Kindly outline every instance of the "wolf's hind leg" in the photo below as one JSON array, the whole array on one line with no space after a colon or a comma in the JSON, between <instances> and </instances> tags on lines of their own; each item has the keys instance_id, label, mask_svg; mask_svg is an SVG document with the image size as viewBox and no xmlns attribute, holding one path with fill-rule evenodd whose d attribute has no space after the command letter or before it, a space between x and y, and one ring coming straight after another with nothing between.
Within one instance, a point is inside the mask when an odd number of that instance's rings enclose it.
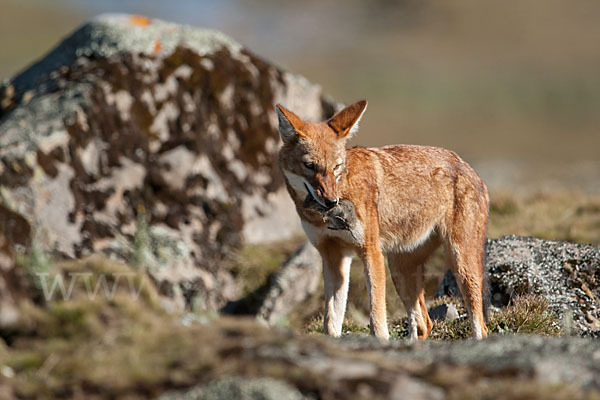
<instances>
[{"instance_id":1,"label":"wolf's hind leg","mask_svg":"<svg viewBox=\"0 0 600 400\"><path fill-rule=\"evenodd\" d=\"M398 254L392 253L388 255L388 262L391 274L396 290L404 305L408 318L409 340L414 341L417 339L423 340L427 338L432 328L432 323L429 317L425 303L424 292L424 269L422 260L409 254Z\"/></svg>"},{"instance_id":2,"label":"wolf's hind leg","mask_svg":"<svg viewBox=\"0 0 600 400\"><path fill-rule=\"evenodd\" d=\"M484 272L484 246L485 238L484 231L480 230L475 230L475 234L471 236L469 241L454 241L448 238L446 244L446 249L451 268L459 288L470 318L473 338L478 339L486 338L488 334L488 329L485 322L484 313L484 286L486 283Z\"/></svg>"}]
</instances>

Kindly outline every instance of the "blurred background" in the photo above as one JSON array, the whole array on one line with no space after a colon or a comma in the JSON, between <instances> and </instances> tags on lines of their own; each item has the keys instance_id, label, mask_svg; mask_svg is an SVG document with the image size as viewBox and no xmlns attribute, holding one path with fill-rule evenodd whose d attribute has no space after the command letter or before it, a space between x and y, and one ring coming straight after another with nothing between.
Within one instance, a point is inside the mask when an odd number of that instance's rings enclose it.
<instances>
[{"instance_id":1,"label":"blurred background","mask_svg":"<svg viewBox=\"0 0 600 400\"><path fill-rule=\"evenodd\" d=\"M346 104L362 98L369 99L369 108L354 144L370 146L397 143L411 143L442 146L456 151L475 166L491 187L522 191L563 188L595 193L600 192L600 45L600 2L578 0L569 2L550 0L507 2L471 0L448 2L409 0L315 0L288 2L269 0L181 0L168 2L159 0L0 0L0 79L7 79L47 52L64 37L92 16L107 12L136 13L187 24L221 30L263 57L322 85L326 92Z\"/></svg>"}]
</instances>

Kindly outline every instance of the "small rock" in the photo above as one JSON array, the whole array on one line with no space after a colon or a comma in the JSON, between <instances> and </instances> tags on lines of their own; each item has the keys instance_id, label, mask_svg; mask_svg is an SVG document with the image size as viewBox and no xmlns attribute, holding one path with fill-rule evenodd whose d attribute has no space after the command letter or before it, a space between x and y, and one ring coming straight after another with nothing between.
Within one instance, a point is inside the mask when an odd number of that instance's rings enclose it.
<instances>
[{"instance_id":1,"label":"small rock","mask_svg":"<svg viewBox=\"0 0 600 400\"><path fill-rule=\"evenodd\" d=\"M441 304L430 309L429 311L429 315L432 320L444 321L451 321L456 320L459 316L458 310L454 304L448 303L450 304Z\"/></svg>"}]
</instances>

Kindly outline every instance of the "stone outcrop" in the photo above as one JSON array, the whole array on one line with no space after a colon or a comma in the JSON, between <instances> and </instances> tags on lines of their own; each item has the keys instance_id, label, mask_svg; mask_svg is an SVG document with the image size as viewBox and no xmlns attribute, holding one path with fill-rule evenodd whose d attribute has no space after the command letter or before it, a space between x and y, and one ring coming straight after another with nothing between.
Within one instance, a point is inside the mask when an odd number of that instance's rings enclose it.
<instances>
[{"instance_id":1,"label":"stone outcrop","mask_svg":"<svg viewBox=\"0 0 600 400\"><path fill-rule=\"evenodd\" d=\"M264 284L244 297L228 303L220 311L225 314L243 316L252 316L269 325L276 325L287 318L294 308L316 292L322 279L322 263L319 252L307 241L294 253L288 258L278 270L268 276Z\"/></svg>"},{"instance_id":2,"label":"stone outcrop","mask_svg":"<svg viewBox=\"0 0 600 400\"><path fill-rule=\"evenodd\" d=\"M257 306L254 312L260 319L272 325L276 324L286 317L293 309L298 304L314 293L319 286L321 279L321 259L317 250L311 244L307 243L294 254L270 280L261 296Z\"/></svg>"},{"instance_id":3,"label":"stone outcrop","mask_svg":"<svg viewBox=\"0 0 600 400\"><path fill-rule=\"evenodd\" d=\"M110 15L95 18L62 42L56 49L0 88L0 232L11 252L23 252L33 239L49 252L62 257L79 257L99 251L142 264L165 292L175 299L177 308L201 294L199 303L212 310L235 297L235 285L229 273L218 266L242 244L285 238L298 230L299 224L275 162L279 141L274 104L283 103L308 119L320 120L334 113L335 103L323 96L319 87L271 65L219 32L197 29L138 16Z\"/></svg>"},{"instance_id":4,"label":"stone outcrop","mask_svg":"<svg viewBox=\"0 0 600 400\"><path fill-rule=\"evenodd\" d=\"M594 246L560 241L549 241L529 237L506 236L496 239L489 239L486 244L486 263L489 276L491 303L496 306L506 305L516 295L540 295L546 299L550 309L563 319L565 325L579 335L596 337L600 336L600 310L598 302L600 295L600 248ZM435 296L449 295L456 296L459 292L452 274L447 272Z\"/></svg>"},{"instance_id":5,"label":"stone outcrop","mask_svg":"<svg viewBox=\"0 0 600 400\"><path fill-rule=\"evenodd\" d=\"M265 321L269 324L273 325L285 318L294 307L303 301L317 289L321 280L321 258L318 251L310 243L306 243L298 252L291 257L275 275L265 294L262 298L256 314L261 320Z\"/></svg>"}]
</instances>

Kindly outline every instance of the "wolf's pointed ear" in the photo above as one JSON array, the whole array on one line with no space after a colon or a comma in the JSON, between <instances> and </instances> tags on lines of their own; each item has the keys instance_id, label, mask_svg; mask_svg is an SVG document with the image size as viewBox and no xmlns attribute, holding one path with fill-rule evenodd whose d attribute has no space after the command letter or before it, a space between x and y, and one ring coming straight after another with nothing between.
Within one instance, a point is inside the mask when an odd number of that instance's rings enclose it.
<instances>
[{"instance_id":1,"label":"wolf's pointed ear","mask_svg":"<svg viewBox=\"0 0 600 400\"><path fill-rule=\"evenodd\" d=\"M335 131L340 139L344 138L348 139L354 135L358 130L359 122L367 107L367 100L362 100L345 108L336 114L328 121L328 125Z\"/></svg>"},{"instance_id":2,"label":"wolf's pointed ear","mask_svg":"<svg viewBox=\"0 0 600 400\"><path fill-rule=\"evenodd\" d=\"M279 124L279 131L282 138L283 142L287 142L293 138L297 135L302 136L301 130L304 124L304 122L295 114L291 111L278 104L277 103L276 108Z\"/></svg>"}]
</instances>

